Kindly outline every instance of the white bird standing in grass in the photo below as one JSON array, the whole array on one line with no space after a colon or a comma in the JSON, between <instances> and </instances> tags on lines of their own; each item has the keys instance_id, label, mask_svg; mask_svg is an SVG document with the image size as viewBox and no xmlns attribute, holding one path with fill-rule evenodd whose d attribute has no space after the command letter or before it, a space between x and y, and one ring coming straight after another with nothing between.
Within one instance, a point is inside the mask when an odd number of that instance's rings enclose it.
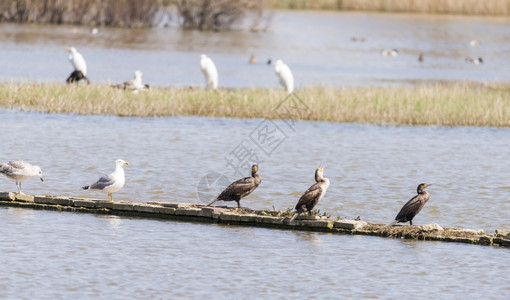
<instances>
[{"instance_id":1,"label":"white bird standing in grass","mask_svg":"<svg viewBox=\"0 0 510 300\"><path fill-rule=\"evenodd\" d=\"M294 90L294 80L293 75L290 69L283 61L279 60L277 60L274 64L275 74L278 76L280 84L284 87L288 94L291 94Z\"/></svg>"},{"instance_id":2,"label":"white bird standing in grass","mask_svg":"<svg viewBox=\"0 0 510 300\"><path fill-rule=\"evenodd\" d=\"M39 166L34 166L24 161L11 161L6 164L0 164L0 173L1 173L11 179L16 181L16 185L18 189L18 194L23 194L21 190L21 182L29 179L37 175L43 182L42 172Z\"/></svg>"},{"instance_id":3,"label":"white bird standing in grass","mask_svg":"<svg viewBox=\"0 0 510 300\"><path fill-rule=\"evenodd\" d=\"M207 88L212 88L213 90L217 89L218 85L218 73L215 65L211 58L204 54L202 54L201 57L200 64L201 70L206 80L207 84Z\"/></svg>"},{"instance_id":4,"label":"white bird standing in grass","mask_svg":"<svg viewBox=\"0 0 510 300\"><path fill-rule=\"evenodd\" d=\"M142 77L143 73L139 70L136 70L134 74L134 79L124 82L122 86L123 86L124 89L127 89L135 91L141 90L145 88L145 84L144 86L142 82Z\"/></svg>"},{"instance_id":5,"label":"white bird standing in grass","mask_svg":"<svg viewBox=\"0 0 510 300\"><path fill-rule=\"evenodd\" d=\"M70 63L74 66L74 70L71 74L66 81L68 83L78 82L79 80L83 79L88 83L90 82L89 81L86 76L87 74L87 68L86 63L83 57L74 47L70 47L70 48L65 49L70 52L69 59Z\"/></svg>"},{"instance_id":6,"label":"white bird standing in grass","mask_svg":"<svg viewBox=\"0 0 510 300\"><path fill-rule=\"evenodd\" d=\"M108 200L113 202L113 193L118 191L124 186L125 182L125 178L124 174L123 165L129 165L128 162L121 159L116 159L116 167L113 173L103 176L96 182L90 185L83 186L82 189L87 190L97 190L108 194Z\"/></svg>"}]
</instances>

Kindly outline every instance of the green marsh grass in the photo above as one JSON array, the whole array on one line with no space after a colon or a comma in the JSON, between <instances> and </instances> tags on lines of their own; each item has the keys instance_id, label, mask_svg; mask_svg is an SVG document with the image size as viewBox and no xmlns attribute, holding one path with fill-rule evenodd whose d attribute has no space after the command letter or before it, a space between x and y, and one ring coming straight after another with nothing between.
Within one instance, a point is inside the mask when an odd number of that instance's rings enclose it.
<instances>
[{"instance_id":1,"label":"green marsh grass","mask_svg":"<svg viewBox=\"0 0 510 300\"><path fill-rule=\"evenodd\" d=\"M345 122L404 125L477 126L510 127L510 84L479 84L467 83L424 83L409 87L357 87L349 88L313 87L297 90L294 94L311 110L310 114L303 115L303 119L314 121ZM155 88L135 94L130 91L116 89L106 85L70 85L47 83L2 83L0 87L0 108L51 113L62 113L148 117L155 116L199 116L245 118L280 118L276 109L281 102L285 100L286 94L282 89L220 89L216 91L205 90L200 88Z\"/></svg>"}]
</instances>

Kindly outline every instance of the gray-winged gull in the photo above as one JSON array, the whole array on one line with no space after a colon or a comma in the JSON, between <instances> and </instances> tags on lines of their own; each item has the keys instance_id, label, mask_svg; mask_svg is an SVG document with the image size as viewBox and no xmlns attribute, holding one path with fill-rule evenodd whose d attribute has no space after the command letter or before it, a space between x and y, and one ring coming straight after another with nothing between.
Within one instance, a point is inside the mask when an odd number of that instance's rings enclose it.
<instances>
[{"instance_id":1,"label":"gray-winged gull","mask_svg":"<svg viewBox=\"0 0 510 300\"><path fill-rule=\"evenodd\" d=\"M103 176L97 181L90 185L83 186L82 188L85 190L97 190L108 194L108 200L113 202L113 193L118 191L124 186L125 182L125 178L124 174L123 165L129 165L128 162L121 159L116 159L116 167L113 173Z\"/></svg>"},{"instance_id":2,"label":"gray-winged gull","mask_svg":"<svg viewBox=\"0 0 510 300\"><path fill-rule=\"evenodd\" d=\"M23 194L21 190L21 182L29 179L35 176L41 177L40 178L43 182L42 172L39 166L34 166L24 161L11 161L6 164L0 164L0 172L9 178L16 181L17 188L19 194Z\"/></svg>"}]
</instances>

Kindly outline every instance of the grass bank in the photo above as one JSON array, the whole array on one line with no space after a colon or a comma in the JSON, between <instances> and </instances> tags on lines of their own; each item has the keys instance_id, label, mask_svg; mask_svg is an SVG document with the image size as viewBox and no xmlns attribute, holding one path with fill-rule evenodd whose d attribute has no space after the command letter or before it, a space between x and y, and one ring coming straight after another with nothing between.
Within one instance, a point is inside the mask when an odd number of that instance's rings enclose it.
<instances>
[{"instance_id":1,"label":"grass bank","mask_svg":"<svg viewBox=\"0 0 510 300\"><path fill-rule=\"evenodd\" d=\"M510 15L510 0L411 0L312 0L269 0L269 6L273 8L286 9L302 9L307 10L311 9L320 10L368 11L375 12L397 12L413 13L446 14L476 15L497 16L506 16Z\"/></svg>"},{"instance_id":2,"label":"grass bank","mask_svg":"<svg viewBox=\"0 0 510 300\"><path fill-rule=\"evenodd\" d=\"M315 121L346 122L405 125L479 126L510 127L510 84L442 83L432 83L422 84L412 87L366 87L337 89L326 87L311 87L296 91L297 98L290 98L281 106L287 95L280 89L246 89L209 91L201 89L154 88L137 94L103 85L77 85L22 83L0 83L0 107L4 109L15 109L40 112L130 116L200 116L246 118L281 118L284 107L291 110L297 104L301 107L299 117L294 113L287 114L288 117Z\"/></svg>"}]
</instances>

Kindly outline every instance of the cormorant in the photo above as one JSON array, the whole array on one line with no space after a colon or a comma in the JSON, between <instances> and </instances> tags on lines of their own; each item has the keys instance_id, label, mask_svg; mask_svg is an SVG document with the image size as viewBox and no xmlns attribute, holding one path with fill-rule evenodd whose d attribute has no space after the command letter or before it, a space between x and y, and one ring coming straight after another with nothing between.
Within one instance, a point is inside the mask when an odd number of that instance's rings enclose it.
<instances>
[{"instance_id":1,"label":"cormorant","mask_svg":"<svg viewBox=\"0 0 510 300\"><path fill-rule=\"evenodd\" d=\"M392 223L388 224L388 226L392 226L398 223L410 222L410 225L412 225L412 221L415 216L419 213L429 199L429 193L426 191L424 189L432 185L423 183L418 185L417 190L417 195L411 199L405 204L397 215Z\"/></svg>"},{"instance_id":2,"label":"cormorant","mask_svg":"<svg viewBox=\"0 0 510 300\"><path fill-rule=\"evenodd\" d=\"M307 212L311 212L313 209L324 196L330 184L329 180L323 176L324 168L321 166L315 170L315 179L316 183L311 186L301 197L295 207L296 212L289 221L290 222L292 221L302 213Z\"/></svg>"},{"instance_id":3,"label":"cormorant","mask_svg":"<svg viewBox=\"0 0 510 300\"><path fill-rule=\"evenodd\" d=\"M258 187L261 182L261 176L257 173L258 169L258 165L253 165L251 169L252 171L251 177L246 177L238 180L232 183L213 201L206 206L209 206L218 201L236 201L239 209L240 207L240 200L254 191Z\"/></svg>"},{"instance_id":4,"label":"cormorant","mask_svg":"<svg viewBox=\"0 0 510 300\"><path fill-rule=\"evenodd\" d=\"M70 84L71 83L78 83L81 79L85 80L87 84L90 84L90 82L88 78L81 72L83 71L75 70L70 75L66 80L66 83Z\"/></svg>"}]
</instances>

